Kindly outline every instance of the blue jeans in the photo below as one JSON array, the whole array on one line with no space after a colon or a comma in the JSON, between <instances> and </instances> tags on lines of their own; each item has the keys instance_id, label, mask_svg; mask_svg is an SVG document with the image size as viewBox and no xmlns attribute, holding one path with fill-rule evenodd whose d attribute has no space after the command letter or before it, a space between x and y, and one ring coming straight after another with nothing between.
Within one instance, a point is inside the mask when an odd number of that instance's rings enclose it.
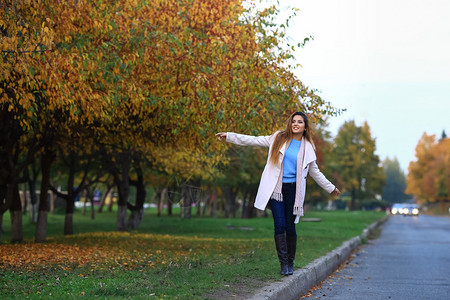
<instances>
[{"instance_id":1,"label":"blue jeans","mask_svg":"<svg viewBox=\"0 0 450 300\"><path fill-rule=\"evenodd\" d=\"M280 234L285 234L292 237L297 236L295 226L295 216L293 213L293 208L295 200L296 184L294 183L283 183L282 188L283 202L280 202L273 199L270 199L269 203L271 208L274 222L274 227L275 235Z\"/></svg>"}]
</instances>

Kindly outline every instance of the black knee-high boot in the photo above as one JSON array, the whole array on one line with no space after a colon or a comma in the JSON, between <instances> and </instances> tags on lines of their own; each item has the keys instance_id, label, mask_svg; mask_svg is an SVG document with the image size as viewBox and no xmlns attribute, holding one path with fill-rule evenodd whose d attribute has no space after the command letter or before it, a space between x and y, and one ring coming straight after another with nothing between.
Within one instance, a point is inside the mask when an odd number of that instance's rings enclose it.
<instances>
[{"instance_id":1,"label":"black knee-high boot","mask_svg":"<svg viewBox=\"0 0 450 300\"><path fill-rule=\"evenodd\" d=\"M293 274L294 262L296 251L297 240L297 236L288 236L286 237L287 245L287 249L288 271L288 275L292 275Z\"/></svg>"},{"instance_id":2,"label":"black knee-high boot","mask_svg":"<svg viewBox=\"0 0 450 300\"><path fill-rule=\"evenodd\" d=\"M277 252L281 268L281 275L288 275L288 251L286 238L285 234L278 234L274 236L276 247Z\"/></svg>"}]
</instances>

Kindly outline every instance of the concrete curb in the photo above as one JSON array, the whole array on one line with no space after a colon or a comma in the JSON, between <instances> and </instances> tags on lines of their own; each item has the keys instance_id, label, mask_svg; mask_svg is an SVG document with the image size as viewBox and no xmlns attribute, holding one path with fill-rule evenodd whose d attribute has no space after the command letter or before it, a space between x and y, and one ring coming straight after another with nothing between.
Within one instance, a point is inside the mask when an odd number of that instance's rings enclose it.
<instances>
[{"instance_id":1,"label":"concrete curb","mask_svg":"<svg viewBox=\"0 0 450 300\"><path fill-rule=\"evenodd\" d=\"M388 216L375 222L366 228L360 236L357 236L345 242L339 247L333 250L326 255L317 259L302 269L295 270L293 275L285 277L280 281L275 282L270 285L263 288L248 300L265 300L272 299L295 300L308 292L313 287L321 282L334 272L337 268L349 258L353 250L355 250L368 235L371 231L378 227L387 220Z\"/></svg>"}]
</instances>

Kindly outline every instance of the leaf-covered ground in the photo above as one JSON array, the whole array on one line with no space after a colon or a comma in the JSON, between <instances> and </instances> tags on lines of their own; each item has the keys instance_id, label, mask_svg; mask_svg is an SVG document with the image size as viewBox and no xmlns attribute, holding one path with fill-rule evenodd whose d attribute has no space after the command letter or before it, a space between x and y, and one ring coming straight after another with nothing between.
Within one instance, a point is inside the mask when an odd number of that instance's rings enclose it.
<instances>
[{"instance_id":1,"label":"leaf-covered ground","mask_svg":"<svg viewBox=\"0 0 450 300\"><path fill-rule=\"evenodd\" d=\"M263 248L268 248L272 241L265 239L256 240L188 237L153 234L113 232L95 232L75 235L71 237L61 237L49 238L46 244L38 244L30 242L19 244L8 244L0 246L0 267L2 271L0 279L2 283L1 294L16 297L22 296L35 297L72 295L73 296L100 296L104 295L125 297L174 298L183 299L188 293L194 298L201 298L201 294L214 289L218 284L223 287L231 286L227 282L232 279L228 273L221 277L223 272L230 273L236 265L245 266L235 273L245 275L245 269L250 267L248 258L257 257L266 251L254 254ZM189 287L198 285L195 280L203 281L193 294ZM24 279L28 281L27 285L17 284ZM70 283L72 288L63 287ZM130 281L124 280L128 277L133 279Z\"/></svg>"},{"instance_id":2,"label":"leaf-covered ground","mask_svg":"<svg viewBox=\"0 0 450 300\"><path fill-rule=\"evenodd\" d=\"M167 265L175 265L190 261L194 262L202 258L214 256L220 257L226 254L244 255L250 246L248 240L203 238L149 234L134 234L123 232L98 232L81 234L65 238L49 238L48 243L43 244L37 243L9 244L0 247L0 267L33 270L52 267L67 270L77 267L89 265L93 270L102 270L106 264L109 267L119 266L139 269Z\"/></svg>"},{"instance_id":3,"label":"leaf-covered ground","mask_svg":"<svg viewBox=\"0 0 450 300\"><path fill-rule=\"evenodd\" d=\"M116 215L112 214L95 221L96 226L87 218L78 220L77 227L87 230L103 230L99 232L85 232L71 236L51 235L44 244L33 243L31 238L20 244L0 244L0 298L18 298L75 297L153 299L194 299L245 298L269 281L278 280L280 276L273 239L272 221L268 217L250 220L199 218L188 221L175 218L148 218L148 223L143 223L140 230L148 232L123 232L105 231L105 227L112 229ZM323 222L304 222L297 225L299 237L296 268L300 268L338 246L344 241L361 233L363 229L384 215L367 212L347 213L343 212L310 213L309 217L319 217ZM59 221L63 216L50 216L49 222ZM27 235L31 236L33 225L29 226Z\"/></svg>"}]
</instances>

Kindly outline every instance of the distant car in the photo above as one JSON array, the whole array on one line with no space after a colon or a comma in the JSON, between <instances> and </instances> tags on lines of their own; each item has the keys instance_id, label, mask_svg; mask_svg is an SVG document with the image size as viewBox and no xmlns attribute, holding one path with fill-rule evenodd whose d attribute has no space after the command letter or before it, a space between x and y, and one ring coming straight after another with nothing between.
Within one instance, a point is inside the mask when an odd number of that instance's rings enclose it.
<instances>
[{"instance_id":1,"label":"distant car","mask_svg":"<svg viewBox=\"0 0 450 300\"><path fill-rule=\"evenodd\" d=\"M410 215L415 216L419 215L419 207L417 204L405 203L397 203L393 205L391 209L391 214L394 215L401 215L408 216Z\"/></svg>"},{"instance_id":2,"label":"distant car","mask_svg":"<svg viewBox=\"0 0 450 300\"><path fill-rule=\"evenodd\" d=\"M392 206L391 210L391 214L394 215L401 214L403 210L404 205L400 203L396 203Z\"/></svg>"},{"instance_id":3,"label":"distant car","mask_svg":"<svg viewBox=\"0 0 450 300\"><path fill-rule=\"evenodd\" d=\"M409 204L403 208L402 214L405 216L418 216L419 214L419 206L415 204Z\"/></svg>"}]
</instances>

